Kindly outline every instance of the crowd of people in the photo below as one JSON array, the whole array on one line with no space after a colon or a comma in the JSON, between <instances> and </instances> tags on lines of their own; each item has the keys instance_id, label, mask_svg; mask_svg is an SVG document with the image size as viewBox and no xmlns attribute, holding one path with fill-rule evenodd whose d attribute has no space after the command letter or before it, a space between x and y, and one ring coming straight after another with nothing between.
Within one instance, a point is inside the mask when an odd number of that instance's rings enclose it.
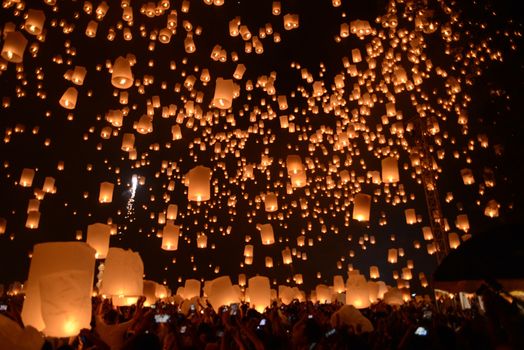
<instances>
[{"instance_id":1,"label":"crowd of people","mask_svg":"<svg viewBox=\"0 0 524 350\"><path fill-rule=\"evenodd\" d=\"M215 311L211 305L198 303L184 315L177 304L161 302L145 307L143 298L135 305L128 307L114 307L109 299L93 298L93 316L90 329L84 329L75 337L68 339L44 339L35 347L22 347L26 349L47 349L74 350L81 349L118 350L239 349L243 350L282 349L312 350L321 349L524 349L524 323L519 310L506 300L493 293L486 293L483 298L483 312L476 303L469 309L463 310L440 302L412 301L397 307L380 302L366 309L357 310L350 306L337 303L323 304L295 301L288 305L280 305L276 302L261 314L247 304L233 304ZM23 298L12 297L2 302L9 304L1 317L23 326L19 313ZM2 328L3 320L0 324L0 348L4 350L1 339L9 338L8 330ZM348 322L347 315L357 316L358 322Z\"/></svg>"}]
</instances>

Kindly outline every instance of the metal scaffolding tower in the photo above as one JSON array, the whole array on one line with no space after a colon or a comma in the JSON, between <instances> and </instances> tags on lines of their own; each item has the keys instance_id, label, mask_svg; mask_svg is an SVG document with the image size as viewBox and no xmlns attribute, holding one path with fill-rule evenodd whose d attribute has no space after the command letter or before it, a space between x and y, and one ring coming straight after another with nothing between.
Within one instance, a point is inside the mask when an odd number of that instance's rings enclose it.
<instances>
[{"instance_id":1,"label":"metal scaffolding tower","mask_svg":"<svg viewBox=\"0 0 524 350\"><path fill-rule=\"evenodd\" d=\"M449 245L447 235L444 229L443 215L442 213L436 178L436 169L433 157L429 143L430 136L430 132L426 118L416 118L415 128L418 129L418 135L415 139L420 157L421 167L421 176L429 217L429 221L433 236L433 242L435 246L435 252L437 263L440 263L449 251Z\"/></svg>"}]
</instances>

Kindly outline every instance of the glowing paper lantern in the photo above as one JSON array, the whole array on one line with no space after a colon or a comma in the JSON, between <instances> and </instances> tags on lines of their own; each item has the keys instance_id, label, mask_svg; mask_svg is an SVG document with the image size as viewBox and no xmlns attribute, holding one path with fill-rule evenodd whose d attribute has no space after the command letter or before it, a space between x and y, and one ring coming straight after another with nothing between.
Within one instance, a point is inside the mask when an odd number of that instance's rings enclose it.
<instances>
[{"instance_id":1,"label":"glowing paper lantern","mask_svg":"<svg viewBox=\"0 0 524 350\"><path fill-rule=\"evenodd\" d=\"M261 224L263 225L259 225L256 227L260 230L261 240L263 245L270 245L274 243L275 242L273 229L271 224Z\"/></svg>"},{"instance_id":2,"label":"glowing paper lantern","mask_svg":"<svg viewBox=\"0 0 524 350\"><path fill-rule=\"evenodd\" d=\"M458 234L454 232L450 232L449 234L448 232L448 237L449 247L452 249L457 249L460 244L460 239Z\"/></svg>"},{"instance_id":3,"label":"glowing paper lantern","mask_svg":"<svg viewBox=\"0 0 524 350\"><path fill-rule=\"evenodd\" d=\"M291 251L288 246L283 250L282 251L282 255L283 263L287 265L292 263L292 258Z\"/></svg>"},{"instance_id":4,"label":"glowing paper lantern","mask_svg":"<svg viewBox=\"0 0 524 350\"><path fill-rule=\"evenodd\" d=\"M248 244L248 245L245 246L244 251L244 256L247 257L253 257L253 252L254 248L253 245Z\"/></svg>"},{"instance_id":5,"label":"glowing paper lantern","mask_svg":"<svg viewBox=\"0 0 524 350\"><path fill-rule=\"evenodd\" d=\"M387 157L389 158L385 158L381 161L382 169L382 182L387 183L395 183L399 181L399 176L398 163L396 158L394 157Z\"/></svg>"},{"instance_id":6,"label":"glowing paper lantern","mask_svg":"<svg viewBox=\"0 0 524 350\"><path fill-rule=\"evenodd\" d=\"M386 304L394 306L398 306L404 304L404 301L402 292L397 288L391 288L384 294L383 299Z\"/></svg>"},{"instance_id":7,"label":"glowing paper lantern","mask_svg":"<svg viewBox=\"0 0 524 350\"><path fill-rule=\"evenodd\" d=\"M355 195L354 200L353 215L353 219L360 221L369 221L370 213L371 200L371 196L363 193L359 193Z\"/></svg>"},{"instance_id":8,"label":"glowing paper lantern","mask_svg":"<svg viewBox=\"0 0 524 350\"><path fill-rule=\"evenodd\" d=\"M380 275L379 270L377 266L370 266L370 278L372 279L376 279L380 278Z\"/></svg>"},{"instance_id":9,"label":"glowing paper lantern","mask_svg":"<svg viewBox=\"0 0 524 350\"><path fill-rule=\"evenodd\" d=\"M197 166L192 169L189 172L186 176L186 184L188 187L188 200L193 201L206 201L210 199L210 191L211 169L203 166Z\"/></svg>"},{"instance_id":10,"label":"glowing paper lantern","mask_svg":"<svg viewBox=\"0 0 524 350\"><path fill-rule=\"evenodd\" d=\"M21 63L23 60L23 55L28 41L21 32L15 31L11 31L6 34L4 41L4 44L2 48L1 54L2 58L3 58L9 62L16 63Z\"/></svg>"},{"instance_id":11,"label":"glowing paper lantern","mask_svg":"<svg viewBox=\"0 0 524 350\"><path fill-rule=\"evenodd\" d=\"M249 279L248 282L249 294L250 306L255 308L258 311L262 313L265 309L270 306L271 300L270 283L269 278L262 276L257 276Z\"/></svg>"},{"instance_id":12,"label":"glowing paper lantern","mask_svg":"<svg viewBox=\"0 0 524 350\"><path fill-rule=\"evenodd\" d=\"M389 263L395 263L397 262L398 254L398 250L394 248L390 248L389 250L388 248L388 257L387 259Z\"/></svg>"},{"instance_id":13,"label":"glowing paper lantern","mask_svg":"<svg viewBox=\"0 0 524 350\"><path fill-rule=\"evenodd\" d=\"M202 249L207 247L207 235L203 234L205 233L199 233L197 237L197 247Z\"/></svg>"},{"instance_id":14,"label":"glowing paper lantern","mask_svg":"<svg viewBox=\"0 0 524 350\"><path fill-rule=\"evenodd\" d=\"M54 242L37 244L34 247L29 273L25 289L26 296L21 315L25 326L32 326L50 336L66 337L78 334L79 330L83 328L90 328L91 312L91 299L95 262L95 250L82 242Z\"/></svg>"},{"instance_id":15,"label":"glowing paper lantern","mask_svg":"<svg viewBox=\"0 0 524 350\"><path fill-rule=\"evenodd\" d=\"M229 79L217 78L215 87L215 91L214 96L212 101L212 105L220 109L227 109L231 108L234 92L234 85L233 80Z\"/></svg>"},{"instance_id":16,"label":"glowing paper lantern","mask_svg":"<svg viewBox=\"0 0 524 350\"><path fill-rule=\"evenodd\" d=\"M461 214L457 216L456 221L456 227L465 232L468 232L470 227L469 222L468 216L465 214Z\"/></svg>"},{"instance_id":17,"label":"glowing paper lantern","mask_svg":"<svg viewBox=\"0 0 524 350\"><path fill-rule=\"evenodd\" d=\"M173 251L178 249L179 230L179 226L169 223L167 223L164 227L163 232L161 248L164 250Z\"/></svg>"},{"instance_id":18,"label":"glowing paper lantern","mask_svg":"<svg viewBox=\"0 0 524 350\"><path fill-rule=\"evenodd\" d=\"M186 299L191 299L195 297L200 297L200 294L201 282L197 280L193 279L189 279L185 281L184 292L183 297Z\"/></svg>"},{"instance_id":19,"label":"glowing paper lantern","mask_svg":"<svg viewBox=\"0 0 524 350\"><path fill-rule=\"evenodd\" d=\"M272 257L266 257L265 260L265 264L266 268L273 268L273 261Z\"/></svg>"},{"instance_id":20,"label":"glowing paper lantern","mask_svg":"<svg viewBox=\"0 0 524 350\"><path fill-rule=\"evenodd\" d=\"M422 229L424 239L430 241L428 240L433 240L433 235L431 227L427 226L423 226Z\"/></svg>"},{"instance_id":21,"label":"glowing paper lantern","mask_svg":"<svg viewBox=\"0 0 524 350\"><path fill-rule=\"evenodd\" d=\"M44 276L40 277L40 290L42 317L45 324L44 333L50 337L67 337L76 336L80 330L85 328L89 329L91 320L91 304L93 273L92 271L80 271L70 270Z\"/></svg>"},{"instance_id":22,"label":"glowing paper lantern","mask_svg":"<svg viewBox=\"0 0 524 350\"><path fill-rule=\"evenodd\" d=\"M135 135L130 133L124 133L123 136L121 149L124 151L129 152L134 149Z\"/></svg>"},{"instance_id":23,"label":"glowing paper lantern","mask_svg":"<svg viewBox=\"0 0 524 350\"><path fill-rule=\"evenodd\" d=\"M59 103L63 108L68 109L70 110L75 109L77 101L78 94L78 90L77 89L73 87L69 87L64 93L61 98L60 97Z\"/></svg>"},{"instance_id":24,"label":"glowing paper lantern","mask_svg":"<svg viewBox=\"0 0 524 350\"><path fill-rule=\"evenodd\" d=\"M345 292L346 289L344 281L342 276L340 275L335 275L333 278L333 291L336 293L341 293Z\"/></svg>"},{"instance_id":25,"label":"glowing paper lantern","mask_svg":"<svg viewBox=\"0 0 524 350\"><path fill-rule=\"evenodd\" d=\"M99 198L99 202L102 203L111 203L112 201L113 194L114 184L107 182L102 182L100 185Z\"/></svg>"},{"instance_id":26,"label":"glowing paper lantern","mask_svg":"<svg viewBox=\"0 0 524 350\"><path fill-rule=\"evenodd\" d=\"M359 274L349 274L346 286L346 305L352 305L358 309L366 308L370 306L369 294L368 285L366 280L364 276Z\"/></svg>"},{"instance_id":27,"label":"glowing paper lantern","mask_svg":"<svg viewBox=\"0 0 524 350\"><path fill-rule=\"evenodd\" d=\"M264 200L265 208L266 212L274 212L278 210L278 201L277 196L273 193L267 193L264 198Z\"/></svg>"},{"instance_id":28,"label":"glowing paper lantern","mask_svg":"<svg viewBox=\"0 0 524 350\"><path fill-rule=\"evenodd\" d=\"M153 281L145 280L143 282L143 295L146 299L144 302L144 306L148 307L156 303L157 298L156 297L156 287L157 283Z\"/></svg>"},{"instance_id":29,"label":"glowing paper lantern","mask_svg":"<svg viewBox=\"0 0 524 350\"><path fill-rule=\"evenodd\" d=\"M301 173L304 171L304 167L302 163L301 157L298 155L288 155L286 159L286 164L288 175L293 175Z\"/></svg>"},{"instance_id":30,"label":"glowing paper lantern","mask_svg":"<svg viewBox=\"0 0 524 350\"><path fill-rule=\"evenodd\" d=\"M109 248L109 244L111 229L112 228L108 225L100 223L96 223L88 226L87 233L86 243L96 250L96 254L95 255L96 259L105 259Z\"/></svg>"},{"instance_id":31,"label":"glowing paper lantern","mask_svg":"<svg viewBox=\"0 0 524 350\"><path fill-rule=\"evenodd\" d=\"M24 27L30 34L37 35L41 34L42 32L45 20L45 16L44 12L40 10L30 9L29 8L27 15L26 21L25 22Z\"/></svg>"},{"instance_id":32,"label":"glowing paper lantern","mask_svg":"<svg viewBox=\"0 0 524 350\"><path fill-rule=\"evenodd\" d=\"M7 220L4 218L0 217L0 235L3 234L5 234L7 225Z\"/></svg>"},{"instance_id":33,"label":"glowing paper lantern","mask_svg":"<svg viewBox=\"0 0 524 350\"><path fill-rule=\"evenodd\" d=\"M166 216L168 220L176 220L178 212L178 206L175 204L169 204L167 210L167 214Z\"/></svg>"},{"instance_id":34,"label":"glowing paper lantern","mask_svg":"<svg viewBox=\"0 0 524 350\"><path fill-rule=\"evenodd\" d=\"M475 183L475 179L473 173L471 169L469 169L465 168L461 170L461 174L463 181L464 185L471 185Z\"/></svg>"},{"instance_id":35,"label":"glowing paper lantern","mask_svg":"<svg viewBox=\"0 0 524 350\"><path fill-rule=\"evenodd\" d=\"M240 299L233 286L229 277L227 276L221 276L209 282L206 294L207 294L209 303L213 306L214 310L218 313L220 307L224 305L229 305L233 303L239 303Z\"/></svg>"},{"instance_id":36,"label":"glowing paper lantern","mask_svg":"<svg viewBox=\"0 0 524 350\"><path fill-rule=\"evenodd\" d=\"M121 89L126 89L130 88L133 84L134 80L129 60L125 58L120 56L116 60L112 68L112 73L111 82L114 87Z\"/></svg>"},{"instance_id":37,"label":"glowing paper lantern","mask_svg":"<svg viewBox=\"0 0 524 350\"><path fill-rule=\"evenodd\" d=\"M316 298L319 303L331 303L332 293L331 289L327 286L322 284L318 285L317 285L315 289L316 293Z\"/></svg>"},{"instance_id":38,"label":"glowing paper lantern","mask_svg":"<svg viewBox=\"0 0 524 350\"><path fill-rule=\"evenodd\" d=\"M406 209L405 211L406 223L410 225L414 224L418 221L417 220L415 209Z\"/></svg>"},{"instance_id":39,"label":"glowing paper lantern","mask_svg":"<svg viewBox=\"0 0 524 350\"><path fill-rule=\"evenodd\" d=\"M31 187L34 177L35 173L34 169L24 168L21 175L19 183L22 187Z\"/></svg>"},{"instance_id":40,"label":"glowing paper lantern","mask_svg":"<svg viewBox=\"0 0 524 350\"><path fill-rule=\"evenodd\" d=\"M100 293L107 296L124 297L137 297L143 295L143 276L144 272L142 259L139 254L130 250L126 250L119 248L110 248L105 261L105 266L102 281L100 288Z\"/></svg>"},{"instance_id":41,"label":"glowing paper lantern","mask_svg":"<svg viewBox=\"0 0 524 350\"><path fill-rule=\"evenodd\" d=\"M285 14L283 18L285 31L286 30L292 30L298 28L299 24L299 15L297 14Z\"/></svg>"},{"instance_id":42,"label":"glowing paper lantern","mask_svg":"<svg viewBox=\"0 0 524 350\"><path fill-rule=\"evenodd\" d=\"M30 211L27 216L26 224L25 227L31 229L37 229L39 225L40 216L40 212L38 211Z\"/></svg>"}]
</instances>

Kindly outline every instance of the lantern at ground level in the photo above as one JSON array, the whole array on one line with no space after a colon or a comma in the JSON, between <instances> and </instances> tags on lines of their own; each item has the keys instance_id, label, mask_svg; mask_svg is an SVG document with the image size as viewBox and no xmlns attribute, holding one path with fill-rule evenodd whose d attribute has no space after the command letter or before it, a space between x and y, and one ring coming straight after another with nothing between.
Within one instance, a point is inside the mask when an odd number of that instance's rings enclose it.
<instances>
[{"instance_id":1,"label":"lantern at ground level","mask_svg":"<svg viewBox=\"0 0 524 350\"><path fill-rule=\"evenodd\" d=\"M258 312L264 312L265 308L269 307L271 302L270 295L271 297L270 287L270 283L269 278L262 276L257 276L249 279L248 282L249 294L250 306L255 308Z\"/></svg>"},{"instance_id":2,"label":"lantern at ground level","mask_svg":"<svg viewBox=\"0 0 524 350\"><path fill-rule=\"evenodd\" d=\"M348 280L346 286L346 304L351 305L358 309L366 308L370 305L368 284L364 276L359 274L348 275Z\"/></svg>"},{"instance_id":3,"label":"lantern at ground level","mask_svg":"<svg viewBox=\"0 0 524 350\"><path fill-rule=\"evenodd\" d=\"M220 307L224 305L229 305L233 303L239 303L240 299L233 286L229 277L227 276L221 276L209 282L208 287L203 289L207 290L206 294L207 294L209 303L213 306L214 310L218 313Z\"/></svg>"},{"instance_id":4,"label":"lantern at ground level","mask_svg":"<svg viewBox=\"0 0 524 350\"><path fill-rule=\"evenodd\" d=\"M21 315L23 321L26 326L32 326L50 336L65 337L75 335L83 328L90 328L91 312L91 298L95 264L95 250L85 243L81 242L53 242L51 243L41 243L34 246L28 278L25 287L25 298Z\"/></svg>"},{"instance_id":5,"label":"lantern at ground level","mask_svg":"<svg viewBox=\"0 0 524 350\"><path fill-rule=\"evenodd\" d=\"M136 297L143 294L143 277L144 271L142 259L139 254L130 250L126 250L119 248L110 248L106 258L104 271L100 288L100 293L107 296L126 297Z\"/></svg>"}]
</instances>

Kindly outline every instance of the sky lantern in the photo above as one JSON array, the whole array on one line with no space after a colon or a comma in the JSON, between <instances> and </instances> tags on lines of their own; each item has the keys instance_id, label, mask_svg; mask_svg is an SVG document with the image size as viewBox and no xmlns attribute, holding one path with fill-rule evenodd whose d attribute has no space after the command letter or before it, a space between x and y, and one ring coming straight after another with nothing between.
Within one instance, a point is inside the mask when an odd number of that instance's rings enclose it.
<instances>
[{"instance_id":1,"label":"sky lantern","mask_svg":"<svg viewBox=\"0 0 524 350\"><path fill-rule=\"evenodd\" d=\"M220 307L224 305L228 306L233 303L237 303L240 301L239 297L234 288L229 277L227 276L222 276L210 281L207 293L209 303L213 306L214 310L218 313Z\"/></svg>"},{"instance_id":2,"label":"sky lantern","mask_svg":"<svg viewBox=\"0 0 524 350\"><path fill-rule=\"evenodd\" d=\"M115 297L122 299L125 297L137 297L143 295L143 279L144 269L142 260L139 254L130 250L126 250L119 248L110 248L105 261L105 266L102 279L102 283L100 287L100 293L107 296Z\"/></svg>"},{"instance_id":3,"label":"sky lantern","mask_svg":"<svg viewBox=\"0 0 524 350\"><path fill-rule=\"evenodd\" d=\"M465 168L461 170L461 174L463 181L464 185L471 185L475 183L475 179L472 170L467 168Z\"/></svg>"},{"instance_id":4,"label":"sky lantern","mask_svg":"<svg viewBox=\"0 0 524 350\"><path fill-rule=\"evenodd\" d=\"M40 217L41 215L39 211L29 211L27 214L27 218L25 227L31 229L37 229L39 225Z\"/></svg>"},{"instance_id":5,"label":"sky lantern","mask_svg":"<svg viewBox=\"0 0 524 350\"><path fill-rule=\"evenodd\" d=\"M233 99L234 89L234 85L233 80L229 79L217 78L216 80L214 98L213 96L212 105L220 109L227 109L231 108Z\"/></svg>"},{"instance_id":6,"label":"sky lantern","mask_svg":"<svg viewBox=\"0 0 524 350\"><path fill-rule=\"evenodd\" d=\"M173 251L178 249L178 242L180 233L178 232L180 231L179 226L170 223L166 223L163 229L162 241L161 248L168 251Z\"/></svg>"},{"instance_id":7,"label":"sky lantern","mask_svg":"<svg viewBox=\"0 0 524 350\"><path fill-rule=\"evenodd\" d=\"M96 259L105 259L109 249L109 245L111 229L109 225L100 223L96 223L88 226L87 230L87 234L86 243L95 249L96 255L95 253Z\"/></svg>"},{"instance_id":8,"label":"sky lantern","mask_svg":"<svg viewBox=\"0 0 524 350\"><path fill-rule=\"evenodd\" d=\"M111 84L116 88L123 89L127 89L132 86L134 81L133 74L131 70L131 65L128 59L121 56L115 60L112 69Z\"/></svg>"},{"instance_id":9,"label":"sky lantern","mask_svg":"<svg viewBox=\"0 0 524 350\"><path fill-rule=\"evenodd\" d=\"M368 285L366 280L364 276L360 274L349 274L346 286L346 305L353 305L355 308L360 309L366 308L370 306L369 293Z\"/></svg>"},{"instance_id":10,"label":"sky lantern","mask_svg":"<svg viewBox=\"0 0 524 350\"><path fill-rule=\"evenodd\" d=\"M380 275L378 266L370 266L370 278L372 279L376 279L380 278Z\"/></svg>"},{"instance_id":11,"label":"sky lantern","mask_svg":"<svg viewBox=\"0 0 524 350\"><path fill-rule=\"evenodd\" d=\"M38 35L42 33L44 26L45 18L45 14L42 10L29 9L27 15L24 27L26 31L33 35Z\"/></svg>"},{"instance_id":12,"label":"sky lantern","mask_svg":"<svg viewBox=\"0 0 524 350\"><path fill-rule=\"evenodd\" d=\"M26 168L24 168L21 174L20 180L19 183L22 187L31 187L32 185L35 173L34 169Z\"/></svg>"},{"instance_id":13,"label":"sky lantern","mask_svg":"<svg viewBox=\"0 0 524 350\"><path fill-rule=\"evenodd\" d=\"M415 209L406 209L405 211L406 223L410 225L416 224L417 220Z\"/></svg>"},{"instance_id":14,"label":"sky lantern","mask_svg":"<svg viewBox=\"0 0 524 350\"><path fill-rule=\"evenodd\" d=\"M134 149L135 137L135 135L130 133L124 133L123 135L121 149L124 151L129 152Z\"/></svg>"},{"instance_id":15,"label":"sky lantern","mask_svg":"<svg viewBox=\"0 0 524 350\"><path fill-rule=\"evenodd\" d=\"M271 257L265 257L265 267L268 268L273 268L274 264L273 263L273 258Z\"/></svg>"},{"instance_id":16,"label":"sky lantern","mask_svg":"<svg viewBox=\"0 0 524 350\"><path fill-rule=\"evenodd\" d=\"M63 108L71 110L75 109L77 101L78 95L78 91L77 89L73 87L69 87L64 93L61 98L60 97L59 103Z\"/></svg>"},{"instance_id":17,"label":"sky lantern","mask_svg":"<svg viewBox=\"0 0 524 350\"><path fill-rule=\"evenodd\" d=\"M458 234L455 232L449 232L448 235L448 239L449 245L451 249L455 249L459 247L460 243L460 239Z\"/></svg>"},{"instance_id":18,"label":"sky lantern","mask_svg":"<svg viewBox=\"0 0 524 350\"><path fill-rule=\"evenodd\" d=\"M360 221L369 221L370 215L371 196L363 193L359 193L355 195L354 200L353 215L353 219Z\"/></svg>"},{"instance_id":19,"label":"sky lantern","mask_svg":"<svg viewBox=\"0 0 524 350\"><path fill-rule=\"evenodd\" d=\"M320 284L315 287L316 294L316 298L319 303L323 303L323 304L332 302L331 301L332 295L332 291L328 286L321 284Z\"/></svg>"},{"instance_id":20,"label":"sky lantern","mask_svg":"<svg viewBox=\"0 0 524 350\"><path fill-rule=\"evenodd\" d=\"M50 243L41 243L34 246L27 282L25 286L25 298L21 315L23 321L26 326L32 326L49 336L56 337L67 337L75 335L83 328L90 329L91 313L91 298L95 264L95 251L85 243L79 242L54 242Z\"/></svg>"},{"instance_id":21,"label":"sky lantern","mask_svg":"<svg viewBox=\"0 0 524 350\"><path fill-rule=\"evenodd\" d=\"M274 243L275 241L273 229L272 225L270 223L266 224L258 224L257 227L260 231L262 245L270 245Z\"/></svg>"},{"instance_id":22,"label":"sky lantern","mask_svg":"<svg viewBox=\"0 0 524 350\"><path fill-rule=\"evenodd\" d=\"M200 297L200 293L201 283L199 280L193 279L186 279L185 282L184 289L184 293L183 297L186 299L191 299L195 297Z\"/></svg>"},{"instance_id":23,"label":"sky lantern","mask_svg":"<svg viewBox=\"0 0 524 350\"><path fill-rule=\"evenodd\" d=\"M468 232L470 228L469 220L467 214L461 214L457 216L455 224L457 228L465 232Z\"/></svg>"},{"instance_id":24,"label":"sky lantern","mask_svg":"<svg viewBox=\"0 0 524 350\"><path fill-rule=\"evenodd\" d=\"M199 233L197 236L197 247L202 249L207 248L207 235L206 235L203 233Z\"/></svg>"},{"instance_id":25,"label":"sky lantern","mask_svg":"<svg viewBox=\"0 0 524 350\"><path fill-rule=\"evenodd\" d=\"M187 173L186 178L186 184L188 187L188 200L200 202L210 200L210 191L211 169L203 166L196 166Z\"/></svg>"},{"instance_id":26,"label":"sky lantern","mask_svg":"<svg viewBox=\"0 0 524 350\"><path fill-rule=\"evenodd\" d=\"M0 235L5 234L7 226L7 220L5 218L1 217L0 218Z\"/></svg>"},{"instance_id":27,"label":"sky lantern","mask_svg":"<svg viewBox=\"0 0 524 350\"><path fill-rule=\"evenodd\" d=\"M168 220L176 220L178 212L178 206L175 204L169 204L167 210L167 214L166 216Z\"/></svg>"},{"instance_id":28,"label":"sky lantern","mask_svg":"<svg viewBox=\"0 0 524 350\"><path fill-rule=\"evenodd\" d=\"M23 59L24 52L27 45L27 40L21 32L15 31L10 31L5 34L4 42L1 53L2 58L3 58L9 62L16 63L22 63Z\"/></svg>"},{"instance_id":29,"label":"sky lantern","mask_svg":"<svg viewBox=\"0 0 524 350\"><path fill-rule=\"evenodd\" d=\"M427 226L423 226L422 229L424 240L428 241L433 240L433 233L431 227Z\"/></svg>"},{"instance_id":30,"label":"sky lantern","mask_svg":"<svg viewBox=\"0 0 524 350\"><path fill-rule=\"evenodd\" d=\"M264 203L266 212L274 212L278 210L278 201L277 196L273 193L267 193L264 197Z\"/></svg>"},{"instance_id":31,"label":"sky lantern","mask_svg":"<svg viewBox=\"0 0 524 350\"><path fill-rule=\"evenodd\" d=\"M346 288L343 277L340 275L335 275L333 278L333 291L336 293L342 293L346 291Z\"/></svg>"},{"instance_id":32,"label":"sky lantern","mask_svg":"<svg viewBox=\"0 0 524 350\"><path fill-rule=\"evenodd\" d=\"M257 311L262 313L266 308L270 306L271 301L270 284L269 278L262 276L257 276L249 279L248 282L249 294L250 306L255 308Z\"/></svg>"},{"instance_id":33,"label":"sky lantern","mask_svg":"<svg viewBox=\"0 0 524 350\"><path fill-rule=\"evenodd\" d=\"M299 26L299 15L297 14L287 14L283 16L284 25L284 29L286 30L290 30L297 29Z\"/></svg>"},{"instance_id":34,"label":"sky lantern","mask_svg":"<svg viewBox=\"0 0 524 350\"><path fill-rule=\"evenodd\" d=\"M282 254L283 264L287 265L292 263L292 256L291 251L288 246L283 251L282 249Z\"/></svg>"},{"instance_id":35,"label":"sky lantern","mask_svg":"<svg viewBox=\"0 0 524 350\"><path fill-rule=\"evenodd\" d=\"M114 184L109 182L102 182L100 185L99 198L99 202L102 203L111 203L112 201L114 186Z\"/></svg>"},{"instance_id":36,"label":"sky lantern","mask_svg":"<svg viewBox=\"0 0 524 350\"><path fill-rule=\"evenodd\" d=\"M390 248L389 250L388 248L388 253L387 260L388 262L393 264L397 262L398 256L398 250L395 248Z\"/></svg>"},{"instance_id":37,"label":"sky lantern","mask_svg":"<svg viewBox=\"0 0 524 350\"><path fill-rule=\"evenodd\" d=\"M387 183L395 183L399 181L399 176L398 163L396 158L394 157L386 157L388 158L384 158L381 162L382 166L382 182Z\"/></svg>"}]
</instances>

